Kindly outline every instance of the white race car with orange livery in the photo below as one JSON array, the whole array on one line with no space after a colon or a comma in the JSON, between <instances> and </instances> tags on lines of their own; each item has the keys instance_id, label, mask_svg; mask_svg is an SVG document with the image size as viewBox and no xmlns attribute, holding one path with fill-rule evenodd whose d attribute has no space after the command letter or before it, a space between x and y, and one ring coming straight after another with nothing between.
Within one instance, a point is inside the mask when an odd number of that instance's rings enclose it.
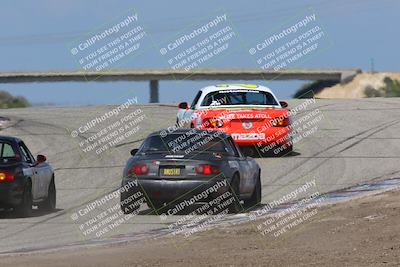
<instances>
[{"instance_id":1,"label":"white race car with orange livery","mask_svg":"<svg viewBox=\"0 0 400 267\"><path fill-rule=\"evenodd\" d=\"M190 128L219 130L230 134L235 141L247 155L254 156L261 156L274 154L277 155L283 155L292 151L293 147L292 148L289 112L287 108L288 104L284 101L278 101L274 94L269 88L257 85L239 84L225 84L223 85L210 86L200 89L190 106L187 102L183 102L179 103L179 110L177 116L177 127L190 127Z\"/></svg>"}]
</instances>

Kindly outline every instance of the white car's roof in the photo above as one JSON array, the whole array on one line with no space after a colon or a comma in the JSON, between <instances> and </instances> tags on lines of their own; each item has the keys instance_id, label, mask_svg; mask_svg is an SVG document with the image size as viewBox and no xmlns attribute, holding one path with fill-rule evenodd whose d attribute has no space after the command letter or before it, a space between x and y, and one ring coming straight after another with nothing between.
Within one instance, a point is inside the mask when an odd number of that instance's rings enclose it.
<instances>
[{"instance_id":1,"label":"white car's roof","mask_svg":"<svg viewBox=\"0 0 400 267\"><path fill-rule=\"evenodd\" d=\"M220 84L222 85L218 85L208 86L201 89L200 90L206 94L210 93L211 92L228 90L243 89L247 90L264 91L273 94L271 90L267 87L259 85L247 84Z\"/></svg>"},{"instance_id":2,"label":"white car's roof","mask_svg":"<svg viewBox=\"0 0 400 267\"><path fill-rule=\"evenodd\" d=\"M277 107L275 106L281 107L278 100L272 91L267 87L259 85L251 84L221 84L217 85L214 85L205 87L199 90L202 92L202 96L198 99L196 104L196 108L200 109L203 108L211 108L215 107L217 108L221 106L217 105L219 106L201 106L200 102L201 103L202 103L205 96L210 93L222 91L239 90L260 91L267 92L271 94L275 99L277 101L277 105L259 105L257 106L270 107ZM241 105L224 105L224 107L228 107L230 106L234 107L245 106L254 106L249 104L248 104L245 104Z\"/></svg>"}]
</instances>

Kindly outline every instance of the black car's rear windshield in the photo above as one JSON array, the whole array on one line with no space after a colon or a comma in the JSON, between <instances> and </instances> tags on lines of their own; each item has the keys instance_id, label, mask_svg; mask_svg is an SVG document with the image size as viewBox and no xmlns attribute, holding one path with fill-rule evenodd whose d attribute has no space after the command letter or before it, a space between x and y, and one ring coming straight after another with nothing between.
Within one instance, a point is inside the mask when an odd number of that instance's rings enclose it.
<instances>
[{"instance_id":1,"label":"black car's rear windshield","mask_svg":"<svg viewBox=\"0 0 400 267\"><path fill-rule=\"evenodd\" d=\"M223 90L216 92L212 92L206 95L202 101L201 106L214 106L237 105L279 105L275 98L271 93L262 91L254 90L238 89L236 90Z\"/></svg>"},{"instance_id":2,"label":"black car's rear windshield","mask_svg":"<svg viewBox=\"0 0 400 267\"><path fill-rule=\"evenodd\" d=\"M18 160L17 159L17 156L11 144L7 142L1 141L0 142L0 162L5 163Z\"/></svg>"},{"instance_id":3,"label":"black car's rear windshield","mask_svg":"<svg viewBox=\"0 0 400 267\"><path fill-rule=\"evenodd\" d=\"M160 135L156 135L148 137L144 142L139 152L149 153L154 152L162 152L178 154L187 154L205 152L219 152L224 153L228 152L225 142L218 132L211 134L205 133L207 132L201 133L188 132L184 133L168 134L164 137Z\"/></svg>"}]
</instances>

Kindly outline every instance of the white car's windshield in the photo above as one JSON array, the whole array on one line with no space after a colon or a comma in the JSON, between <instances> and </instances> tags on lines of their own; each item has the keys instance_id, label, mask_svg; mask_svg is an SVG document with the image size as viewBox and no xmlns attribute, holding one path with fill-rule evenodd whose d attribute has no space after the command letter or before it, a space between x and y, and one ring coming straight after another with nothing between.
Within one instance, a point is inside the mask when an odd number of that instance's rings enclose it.
<instances>
[{"instance_id":1,"label":"white car's windshield","mask_svg":"<svg viewBox=\"0 0 400 267\"><path fill-rule=\"evenodd\" d=\"M245 90L240 89L238 90L227 90L212 92L206 95L202 101L201 106L214 106L237 105L279 105L273 95L268 92L261 91L255 90Z\"/></svg>"}]
</instances>

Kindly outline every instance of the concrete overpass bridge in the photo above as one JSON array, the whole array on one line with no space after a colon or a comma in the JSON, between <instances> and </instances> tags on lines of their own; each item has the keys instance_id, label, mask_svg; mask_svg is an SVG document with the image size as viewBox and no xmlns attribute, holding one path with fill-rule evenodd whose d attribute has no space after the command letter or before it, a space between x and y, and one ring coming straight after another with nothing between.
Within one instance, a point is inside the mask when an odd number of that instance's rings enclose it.
<instances>
[{"instance_id":1,"label":"concrete overpass bridge","mask_svg":"<svg viewBox=\"0 0 400 267\"><path fill-rule=\"evenodd\" d=\"M326 80L342 82L352 78L362 70L358 69L283 69L275 71L274 70L252 69L231 69L212 68L208 69L179 70L167 69L130 69L120 70L94 71L90 72L84 71L57 71L35 72L0 72L0 83L22 83L45 82L68 82L72 81L79 82L99 82L122 81L149 81L150 93L150 103L155 103L159 102L158 84L160 80L219 80L223 81L232 80L265 80L269 81L274 80Z\"/></svg>"}]
</instances>

